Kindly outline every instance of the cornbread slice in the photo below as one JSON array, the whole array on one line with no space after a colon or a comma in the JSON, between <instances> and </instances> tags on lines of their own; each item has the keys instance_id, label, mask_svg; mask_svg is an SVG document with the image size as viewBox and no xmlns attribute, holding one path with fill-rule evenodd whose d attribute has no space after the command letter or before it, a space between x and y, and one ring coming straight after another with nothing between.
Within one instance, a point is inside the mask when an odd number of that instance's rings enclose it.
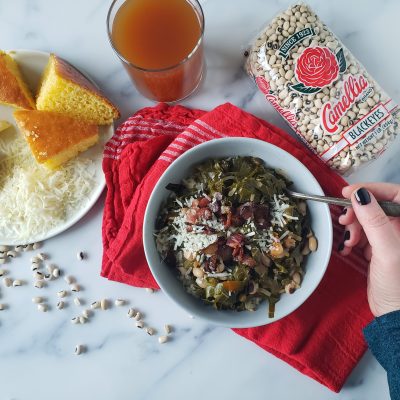
<instances>
[{"instance_id":1,"label":"cornbread slice","mask_svg":"<svg viewBox=\"0 0 400 400\"><path fill-rule=\"evenodd\" d=\"M23 79L17 63L10 55L0 50L0 103L18 108L27 109L35 109L35 103L31 93Z\"/></svg>"},{"instance_id":2,"label":"cornbread slice","mask_svg":"<svg viewBox=\"0 0 400 400\"><path fill-rule=\"evenodd\" d=\"M0 120L0 132L1 132L11 126L11 125L8 121L2 120Z\"/></svg>"},{"instance_id":3,"label":"cornbread slice","mask_svg":"<svg viewBox=\"0 0 400 400\"><path fill-rule=\"evenodd\" d=\"M114 120L120 116L118 109L85 77L77 70L68 63L55 55L51 54L42 78L36 104L38 110L55 111L69 115L86 122L101 125L111 124Z\"/></svg>"},{"instance_id":4,"label":"cornbread slice","mask_svg":"<svg viewBox=\"0 0 400 400\"><path fill-rule=\"evenodd\" d=\"M78 153L86 150L98 141L98 126L80 121L68 116L54 112L47 111L27 110L18 110L14 112L14 117L20 130L24 135L37 162L51 169L55 169L62 164L78 155Z\"/></svg>"}]
</instances>

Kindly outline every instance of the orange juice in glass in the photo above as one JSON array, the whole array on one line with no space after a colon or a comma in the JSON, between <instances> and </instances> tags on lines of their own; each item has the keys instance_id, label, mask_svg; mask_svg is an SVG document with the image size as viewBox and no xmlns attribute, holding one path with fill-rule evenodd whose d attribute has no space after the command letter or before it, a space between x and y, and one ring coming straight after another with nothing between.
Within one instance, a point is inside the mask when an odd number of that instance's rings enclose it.
<instances>
[{"instance_id":1,"label":"orange juice in glass","mask_svg":"<svg viewBox=\"0 0 400 400\"><path fill-rule=\"evenodd\" d=\"M176 102L188 96L198 87L203 75L204 66L203 49L204 17L202 9L197 0L114 0L110 8L107 18L108 31L110 42L139 91L146 97L152 100L164 102Z\"/></svg>"}]
</instances>

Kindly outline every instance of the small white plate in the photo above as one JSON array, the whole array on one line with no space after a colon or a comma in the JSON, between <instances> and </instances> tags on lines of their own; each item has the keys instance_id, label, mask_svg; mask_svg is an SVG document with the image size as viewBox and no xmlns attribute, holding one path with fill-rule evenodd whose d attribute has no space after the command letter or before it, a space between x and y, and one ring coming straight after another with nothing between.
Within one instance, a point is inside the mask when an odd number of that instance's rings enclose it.
<instances>
[{"instance_id":1,"label":"small white plate","mask_svg":"<svg viewBox=\"0 0 400 400\"><path fill-rule=\"evenodd\" d=\"M90 195L86 202L82 202L82 207L77 211L66 218L61 224L42 234L26 238L11 238L4 236L4 233L0 232L0 244L11 245L24 244L42 241L59 234L63 232L79 221L94 205L101 194L105 186L105 180L102 168L103 151L105 143L111 138L114 132L113 125L101 126L99 130L99 142L78 157L88 158L92 160L95 171L95 182ZM37 89L43 71L48 61L50 54L46 52L31 50L12 50L9 51L17 62L27 83L33 94L36 94ZM17 129L13 117L14 108L0 105L0 120L7 120L13 125L13 129ZM87 78L94 82L85 74Z\"/></svg>"}]
</instances>

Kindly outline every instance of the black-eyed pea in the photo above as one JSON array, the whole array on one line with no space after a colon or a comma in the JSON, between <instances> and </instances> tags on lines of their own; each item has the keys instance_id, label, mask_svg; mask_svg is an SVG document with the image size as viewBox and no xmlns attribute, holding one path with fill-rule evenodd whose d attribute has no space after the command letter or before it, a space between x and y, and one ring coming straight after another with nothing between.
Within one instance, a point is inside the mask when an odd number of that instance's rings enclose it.
<instances>
[{"instance_id":1,"label":"black-eyed pea","mask_svg":"<svg viewBox=\"0 0 400 400\"><path fill-rule=\"evenodd\" d=\"M311 236L308 241L308 245L309 249L311 252L315 252L317 249L318 245L317 240L315 236Z\"/></svg>"},{"instance_id":2,"label":"black-eyed pea","mask_svg":"<svg viewBox=\"0 0 400 400\"><path fill-rule=\"evenodd\" d=\"M192 273L196 278L203 278L204 274L204 271L200 268L193 268Z\"/></svg>"},{"instance_id":3,"label":"black-eyed pea","mask_svg":"<svg viewBox=\"0 0 400 400\"><path fill-rule=\"evenodd\" d=\"M308 240L304 245L302 250L301 252L302 256L303 254L304 256L309 254L310 252L309 246L308 244Z\"/></svg>"}]
</instances>

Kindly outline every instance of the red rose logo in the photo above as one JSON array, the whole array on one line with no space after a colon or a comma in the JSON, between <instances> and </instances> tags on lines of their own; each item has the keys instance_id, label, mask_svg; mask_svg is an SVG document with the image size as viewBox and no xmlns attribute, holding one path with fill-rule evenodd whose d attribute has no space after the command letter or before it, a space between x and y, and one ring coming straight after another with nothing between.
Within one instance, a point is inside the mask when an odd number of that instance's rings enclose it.
<instances>
[{"instance_id":1,"label":"red rose logo","mask_svg":"<svg viewBox=\"0 0 400 400\"><path fill-rule=\"evenodd\" d=\"M326 47L315 47L313 48L306 48L297 60L295 72L298 81L304 84L304 86L314 88L321 88L330 84L338 78L339 72L339 67L337 57Z\"/></svg>"}]
</instances>

